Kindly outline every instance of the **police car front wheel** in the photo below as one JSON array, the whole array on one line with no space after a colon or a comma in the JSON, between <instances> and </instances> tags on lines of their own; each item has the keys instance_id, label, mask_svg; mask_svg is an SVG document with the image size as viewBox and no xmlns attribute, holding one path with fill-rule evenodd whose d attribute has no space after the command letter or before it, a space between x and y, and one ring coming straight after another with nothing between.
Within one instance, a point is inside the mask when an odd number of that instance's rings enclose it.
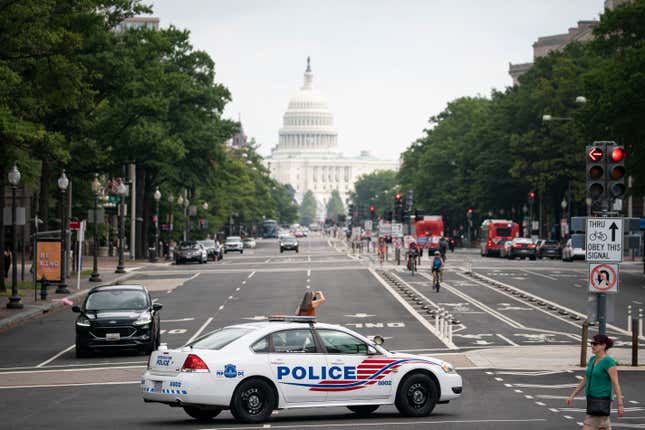
<instances>
[{"instance_id":1,"label":"police car front wheel","mask_svg":"<svg viewBox=\"0 0 645 430\"><path fill-rule=\"evenodd\" d=\"M231 402L231 412L237 420L246 423L257 423L265 421L271 416L272 412L277 406L277 400L273 388L267 381L258 378L254 378L242 382L236 389Z\"/></svg>"},{"instance_id":2,"label":"police car front wheel","mask_svg":"<svg viewBox=\"0 0 645 430\"><path fill-rule=\"evenodd\" d=\"M418 417L427 416L432 412L439 396L438 389L432 378L426 374L422 373L417 373L411 375L405 379L399 387L396 399L396 407L402 415Z\"/></svg>"},{"instance_id":3,"label":"police car front wheel","mask_svg":"<svg viewBox=\"0 0 645 430\"><path fill-rule=\"evenodd\" d=\"M221 408L202 408L191 406L184 406L183 408L186 413L193 418L201 422L206 422L217 416L221 412Z\"/></svg>"}]
</instances>

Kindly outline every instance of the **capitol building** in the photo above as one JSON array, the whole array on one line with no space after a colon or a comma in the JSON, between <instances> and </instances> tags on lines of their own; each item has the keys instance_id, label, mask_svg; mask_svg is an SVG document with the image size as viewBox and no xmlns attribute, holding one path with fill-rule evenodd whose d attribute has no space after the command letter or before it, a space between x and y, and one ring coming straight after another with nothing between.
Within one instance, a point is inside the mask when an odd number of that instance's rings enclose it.
<instances>
[{"instance_id":1,"label":"capitol building","mask_svg":"<svg viewBox=\"0 0 645 430\"><path fill-rule=\"evenodd\" d=\"M290 184L296 191L296 198L299 203L307 191L312 191L317 201L318 220L324 219L327 203L333 190L338 190L344 203L359 176L381 170L398 170L399 165L398 161L379 160L371 156L368 151L362 151L358 157L345 157L338 150L338 134L334 126L333 116L328 107L325 98L314 87L310 62L308 57L303 86L290 100L283 118L283 126L279 131L279 142L271 151L271 155L264 159L271 176L282 184Z\"/></svg>"}]
</instances>

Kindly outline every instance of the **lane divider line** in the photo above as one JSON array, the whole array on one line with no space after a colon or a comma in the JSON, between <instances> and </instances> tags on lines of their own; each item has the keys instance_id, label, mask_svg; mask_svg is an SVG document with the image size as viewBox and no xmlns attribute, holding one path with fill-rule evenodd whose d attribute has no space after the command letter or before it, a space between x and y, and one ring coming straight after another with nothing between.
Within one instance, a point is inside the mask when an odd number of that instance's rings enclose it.
<instances>
[{"instance_id":1,"label":"lane divider line","mask_svg":"<svg viewBox=\"0 0 645 430\"><path fill-rule=\"evenodd\" d=\"M129 385L140 384L140 381L124 381L122 382L103 382L81 383L54 384L40 385L34 385L12 386L0 386L0 390L19 389L49 388L66 387L90 386L103 385Z\"/></svg>"},{"instance_id":2,"label":"lane divider line","mask_svg":"<svg viewBox=\"0 0 645 430\"><path fill-rule=\"evenodd\" d=\"M390 286L374 269L370 267L369 271L379 282L403 307L429 331L447 347L450 349L459 349L453 342L448 341L442 337L440 335L432 324L421 315Z\"/></svg>"},{"instance_id":3,"label":"lane divider line","mask_svg":"<svg viewBox=\"0 0 645 430\"><path fill-rule=\"evenodd\" d=\"M75 344L73 344L50 358L41 363L35 367L40 368L46 365L68 352L75 348Z\"/></svg>"},{"instance_id":4,"label":"lane divider line","mask_svg":"<svg viewBox=\"0 0 645 430\"><path fill-rule=\"evenodd\" d=\"M209 317L206 321L195 333L186 343L186 344L190 343L197 338L212 321L214 317ZM220 306L220 309L224 307Z\"/></svg>"}]
</instances>

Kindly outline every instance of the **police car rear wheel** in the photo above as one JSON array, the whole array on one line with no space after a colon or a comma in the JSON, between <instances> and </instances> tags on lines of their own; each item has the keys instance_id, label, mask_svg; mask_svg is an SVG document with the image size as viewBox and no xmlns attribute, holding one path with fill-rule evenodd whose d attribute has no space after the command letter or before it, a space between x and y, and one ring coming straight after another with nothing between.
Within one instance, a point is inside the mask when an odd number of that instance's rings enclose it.
<instances>
[{"instance_id":1,"label":"police car rear wheel","mask_svg":"<svg viewBox=\"0 0 645 430\"><path fill-rule=\"evenodd\" d=\"M276 399L272 387L265 381L261 379L251 379L241 383L235 391L231 404L231 412L237 420L246 423L256 423L266 421L271 415L276 406Z\"/></svg>"},{"instance_id":2,"label":"police car rear wheel","mask_svg":"<svg viewBox=\"0 0 645 430\"><path fill-rule=\"evenodd\" d=\"M201 422L206 422L217 416L221 412L221 408L202 408L196 407L184 406L183 408L186 413L193 418Z\"/></svg>"},{"instance_id":3,"label":"police car rear wheel","mask_svg":"<svg viewBox=\"0 0 645 430\"><path fill-rule=\"evenodd\" d=\"M396 399L396 406L400 413L405 416L409 416L420 417L429 415L434 408L438 397L438 391L435 383L428 375L421 373L417 373L406 378L402 383L399 388Z\"/></svg>"},{"instance_id":4,"label":"police car rear wheel","mask_svg":"<svg viewBox=\"0 0 645 430\"><path fill-rule=\"evenodd\" d=\"M379 408L380 405L362 405L358 406L347 406L348 409L353 412L359 415L368 415L375 411L375 410Z\"/></svg>"}]
</instances>

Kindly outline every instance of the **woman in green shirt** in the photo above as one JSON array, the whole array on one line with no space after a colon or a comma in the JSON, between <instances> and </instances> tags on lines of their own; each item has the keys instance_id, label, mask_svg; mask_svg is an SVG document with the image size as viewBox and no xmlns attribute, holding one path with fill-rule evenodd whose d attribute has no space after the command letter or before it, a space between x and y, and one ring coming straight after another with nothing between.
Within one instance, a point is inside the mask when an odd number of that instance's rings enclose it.
<instances>
[{"instance_id":1,"label":"woman in green shirt","mask_svg":"<svg viewBox=\"0 0 645 430\"><path fill-rule=\"evenodd\" d=\"M624 410L622 394L618 379L616 362L605 352L613 346L613 340L604 335L595 335L591 343L592 351L593 355L590 359L585 375L566 402L570 407L576 395L586 387L585 393L587 398L587 415L584 421L584 425L583 430L593 430L598 429L611 430L611 424L608 415L599 413L589 414L590 410L597 409L591 405L591 401L602 403L604 398L611 405L612 392L616 395L618 414L621 418L624 414Z\"/></svg>"}]
</instances>

